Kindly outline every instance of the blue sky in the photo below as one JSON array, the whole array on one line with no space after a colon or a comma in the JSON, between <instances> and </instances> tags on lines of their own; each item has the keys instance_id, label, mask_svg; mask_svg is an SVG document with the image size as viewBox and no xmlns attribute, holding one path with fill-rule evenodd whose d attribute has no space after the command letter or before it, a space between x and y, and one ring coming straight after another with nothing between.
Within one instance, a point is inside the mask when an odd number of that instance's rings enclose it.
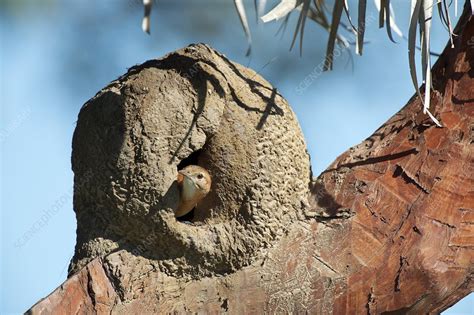
<instances>
[{"instance_id":1,"label":"blue sky","mask_svg":"<svg viewBox=\"0 0 474 315\"><path fill-rule=\"evenodd\" d=\"M335 71L322 73L315 79L304 81L322 62L327 36L320 28L310 22L306 25L303 57L299 57L298 49L288 52L295 21L294 16L283 37L275 36L279 24L256 25L252 2L246 2L254 42L252 58L245 57L246 41L231 1L207 0L200 2L162 0L153 9L151 37L141 32L140 26L143 10L138 0L26 1L0 0L0 75L1 213L1 287L0 314L22 313L41 298L47 295L65 280L68 263L74 251L76 222L72 207L71 139L78 113L82 105L106 84L125 72L127 68L196 42L205 42L224 53L231 59L256 70L281 91L296 112L307 142L315 175L319 174L337 155L363 140L404 105L414 92L409 76L407 57L407 44L401 39L397 45L389 41L384 30L378 30L376 22L368 25L367 40L363 58L344 52L335 61ZM440 52L446 43L447 35L435 16L432 50ZM450 309L445 314L474 314L474 294ZM408 7L406 3L396 3L397 18L402 29L406 30Z\"/></svg>"}]
</instances>

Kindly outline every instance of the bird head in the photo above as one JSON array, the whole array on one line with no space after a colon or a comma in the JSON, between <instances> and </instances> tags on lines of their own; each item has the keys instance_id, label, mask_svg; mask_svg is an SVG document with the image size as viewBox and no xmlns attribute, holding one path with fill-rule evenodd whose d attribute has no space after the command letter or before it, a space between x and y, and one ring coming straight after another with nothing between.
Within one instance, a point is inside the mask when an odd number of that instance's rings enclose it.
<instances>
[{"instance_id":1,"label":"bird head","mask_svg":"<svg viewBox=\"0 0 474 315\"><path fill-rule=\"evenodd\" d=\"M178 172L178 184L181 188L182 194L182 198L186 200L195 199L201 200L210 190L211 184L211 178L207 170L199 166L193 165L189 165L183 169Z\"/></svg>"}]
</instances>

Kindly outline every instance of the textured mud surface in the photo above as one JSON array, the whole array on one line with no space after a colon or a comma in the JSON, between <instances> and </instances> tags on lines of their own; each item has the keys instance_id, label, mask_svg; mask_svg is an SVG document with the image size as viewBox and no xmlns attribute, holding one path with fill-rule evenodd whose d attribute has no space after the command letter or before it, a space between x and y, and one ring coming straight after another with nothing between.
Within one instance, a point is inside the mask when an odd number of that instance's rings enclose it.
<instances>
[{"instance_id":1,"label":"textured mud surface","mask_svg":"<svg viewBox=\"0 0 474 315\"><path fill-rule=\"evenodd\" d=\"M293 113L281 95L257 74L230 61L205 45L192 45L158 60L149 61L136 67L101 91L81 109L73 143L73 168L75 175L75 192L74 205L78 222L76 253L69 272L74 273L92 258L105 255L113 251L124 249L136 255L150 259L150 263L166 273L196 278L205 275L228 273L248 264L285 233L293 221L301 219L309 192L310 172L309 159L301 131ZM187 163L197 163L209 170L213 179L212 192L194 211L193 224L183 224L174 218L173 211L177 205L178 193L175 180L178 168Z\"/></svg>"}]
</instances>

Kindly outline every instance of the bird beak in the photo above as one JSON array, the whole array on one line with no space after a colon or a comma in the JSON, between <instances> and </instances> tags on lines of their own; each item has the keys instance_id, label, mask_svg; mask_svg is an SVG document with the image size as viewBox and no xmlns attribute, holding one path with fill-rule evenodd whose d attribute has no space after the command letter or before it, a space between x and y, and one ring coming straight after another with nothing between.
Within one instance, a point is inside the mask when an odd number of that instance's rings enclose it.
<instances>
[{"instance_id":1,"label":"bird beak","mask_svg":"<svg viewBox=\"0 0 474 315\"><path fill-rule=\"evenodd\" d=\"M181 176L179 175L189 177L187 173L188 172L186 172L182 170L181 170L179 171L178 172L178 176Z\"/></svg>"},{"instance_id":2,"label":"bird beak","mask_svg":"<svg viewBox=\"0 0 474 315\"><path fill-rule=\"evenodd\" d=\"M180 183L178 184L183 183L184 179L184 178L186 175L184 172L180 171L178 171L177 182Z\"/></svg>"},{"instance_id":3,"label":"bird beak","mask_svg":"<svg viewBox=\"0 0 474 315\"><path fill-rule=\"evenodd\" d=\"M188 173L188 172L180 170L179 172L178 170L178 182L180 182L184 181L185 176L187 178L196 185Z\"/></svg>"},{"instance_id":4,"label":"bird beak","mask_svg":"<svg viewBox=\"0 0 474 315\"><path fill-rule=\"evenodd\" d=\"M179 184L180 183L184 182L185 176L195 187L200 188L196 182L190 175L187 171L180 170L179 172L178 170L178 176L177 180Z\"/></svg>"}]
</instances>

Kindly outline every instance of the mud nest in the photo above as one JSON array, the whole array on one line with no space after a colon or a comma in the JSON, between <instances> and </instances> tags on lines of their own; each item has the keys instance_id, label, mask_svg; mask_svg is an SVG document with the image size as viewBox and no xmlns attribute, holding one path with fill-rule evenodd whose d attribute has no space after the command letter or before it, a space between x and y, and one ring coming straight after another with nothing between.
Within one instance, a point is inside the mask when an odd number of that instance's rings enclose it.
<instances>
[{"instance_id":1,"label":"mud nest","mask_svg":"<svg viewBox=\"0 0 474 315\"><path fill-rule=\"evenodd\" d=\"M159 269L170 274L195 277L229 273L250 264L287 231L290 224L303 217L311 175L309 159L304 139L294 114L279 92L253 71L230 61L226 57L205 45L192 45L157 60L152 60L132 68L124 75L102 90L84 105L80 112L73 140L74 206L78 222L76 251L70 266L70 275L92 259L121 249L150 260ZM198 164L208 169L213 179L212 191L193 211L187 219L189 223L180 222L173 216L179 197L176 182L177 170L189 164Z\"/></svg>"}]
</instances>

